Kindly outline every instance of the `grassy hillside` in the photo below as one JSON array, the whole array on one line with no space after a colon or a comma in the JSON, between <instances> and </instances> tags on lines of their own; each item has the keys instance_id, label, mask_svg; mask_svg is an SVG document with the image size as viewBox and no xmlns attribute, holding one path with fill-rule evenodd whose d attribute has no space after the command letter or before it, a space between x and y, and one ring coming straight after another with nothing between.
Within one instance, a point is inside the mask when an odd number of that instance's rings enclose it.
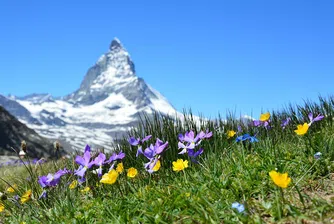
<instances>
[{"instance_id":1,"label":"grassy hillside","mask_svg":"<svg viewBox=\"0 0 334 224\"><path fill-rule=\"evenodd\" d=\"M156 115L154 120L149 120L144 117L142 125L129 133L129 137L122 140L115 147L118 157L111 157L115 160L101 166L103 176L99 177L96 173L99 166L97 157L103 159L99 151L94 149L85 153L87 163L96 159L95 165L89 164L79 167L85 160L76 157L40 164L36 164L18 167L0 167L0 190L3 200L0 201L0 220L7 223L187 223L331 223L334 219L334 97L320 98L318 103L308 102L300 106L290 106L280 111L274 111L263 115L258 122L243 120L230 116L226 119L195 121L189 113L182 122ZM146 141L138 143L135 138L129 142L130 137L142 138L149 135L153 136ZM198 152L202 147L203 153L194 158L191 152ZM137 150L141 144L144 155L140 153L136 158ZM179 154L182 150L182 143L187 148L185 154ZM200 138L192 140L191 130ZM48 182L40 177L49 173ZM304 125L296 133L297 125ZM133 170L128 168L135 168L138 172L136 176ZM85 181L78 177L84 173ZM77 154L82 157L85 149ZM144 150L152 144L151 150ZM107 154L106 161L112 156ZM121 158L121 151L126 154ZM32 194L25 194L30 189ZM184 161L176 163L179 158ZM290 118L290 122L283 122ZM50 177L58 171L57 175ZM114 169L109 170L114 164Z\"/></svg>"}]
</instances>

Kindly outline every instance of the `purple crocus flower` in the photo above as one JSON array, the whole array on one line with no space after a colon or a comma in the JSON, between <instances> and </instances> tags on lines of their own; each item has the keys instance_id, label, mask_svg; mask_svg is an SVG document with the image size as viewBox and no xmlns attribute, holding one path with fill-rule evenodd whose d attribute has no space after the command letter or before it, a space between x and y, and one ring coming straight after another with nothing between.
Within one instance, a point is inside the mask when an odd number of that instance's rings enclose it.
<instances>
[{"instance_id":1,"label":"purple crocus flower","mask_svg":"<svg viewBox=\"0 0 334 224\"><path fill-rule=\"evenodd\" d=\"M240 125L238 125L237 128L237 133L241 133L242 131L242 129Z\"/></svg>"},{"instance_id":2,"label":"purple crocus flower","mask_svg":"<svg viewBox=\"0 0 334 224\"><path fill-rule=\"evenodd\" d=\"M262 122L263 121L258 120L254 120L253 123L254 126L256 127L261 126Z\"/></svg>"},{"instance_id":3,"label":"purple crocus flower","mask_svg":"<svg viewBox=\"0 0 334 224\"><path fill-rule=\"evenodd\" d=\"M195 153L193 149L188 149L188 154L190 158L191 161L195 163L199 163L198 162L196 159L196 157L197 157L203 153L204 149L202 148L201 148L196 152Z\"/></svg>"},{"instance_id":4,"label":"purple crocus flower","mask_svg":"<svg viewBox=\"0 0 334 224\"><path fill-rule=\"evenodd\" d=\"M84 152L91 152L91 147L87 144L85 148Z\"/></svg>"},{"instance_id":5,"label":"purple crocus flower","mask_svg":"<svg viewBox=\"0 0 334 224\"><path fill-rule=\"evenodd\" d=\"M256 127L264 126L266 129L270 128L269 121L263 121L257 120L253 120L253 125Z\"/></svg>"},{"instance_id":6,"label":"purple crocus flower","mask_svg":"<svg viewBox=\"0 0 334 224\"><path fill-rule=\"evenodd\" d=\"M82 177L78 179L78 183L81 184L85 182L86 180L86 178L84 177Z\"/></svg>"},{"instance_id":7,"label":"purple crocus flower","mask_svg":"<svg viewBox=\"0 0 334 224\"><path fill-rule=\"evenodd\" d=\"M45 189L41 194L38 199L39 200L43 198L46 198L47 197L47 193Z\"/></svg>"},{"instance_id":8,"label":"purple crocus flower","mask_svg":"<svg viewBox=\"0 0 334 224\"><path fill-rule=\"evenodd\" d=\"M149 162L144 164L145 169L150 173L153 173L154 172L153 169L155 166L157 162L160 158L160 156L155 157L151 158Z\"/></svg>"},{"instance_id":9,"label":"purple crocus flower","mask_svg":"<svg viewBox=\"0 0 334 224\"><path fill-rule=\"evenodd\" d=\"M91 155L89 151L86 151L83 156L76 156L75 162L80 165L81 165L78 170L75 171L75 175L77 175L81 177L84 177L86 171L90 168L95 164L94 161L90 161L91 159Z\"/></svg>"},{"instance_id":10,"label":"purple crocus flower","mask_svg":"<svg viewBox=\"0 0 334 224\"><path fill-rule=\"evenodd\" d=\"M140 154L143 154L146 158L150 160L149 162L144 165L145 169L150 173L152 173L155 165L159 159L160 158L160 154L165 150L168 145L168 142L164 143L159 139L157 139L155 145L152 144L147 148L143 151L140 152Z\"/></svg>"},{"instance_id":11,"label":"purple crocus flower","mask_svg":"<svg viewBox=\"0 0 334 224\"><path fill-rule=\"evenodd\" d=\"M178 153L181 154L187 153L188 149L193 149L200 144L203 139L207 139L212 137L213 134L207 129L205 133L202 131L195 136L193 131L187 132L186 131L185 135L181 134L178 135L178 140L179 138L180 142L178 142L178 149L181 149L182 147L182 151ZM184 143L187 142L187 144Z\"/></svg>"},{"instance_id":12,"label":"purple crocus flower","mask_svg":"<svg viewBox=\"0 0 334 224\"><path fill-rule=\"evenodd\" d=\"M155 146L155 150L156 154L161 154L164 149L168 146L168 141L165 142L167 143L163 143L163 141L158 138L157 138Z\"/></svg>"},{"instance_id":13,"label":"purple crocus flower","mask_svg":"<svg viewBox=\"0 0 334 224\"><path fill-rule=\"evenodd\" d=\"M118 160L122 160L125 156L125 152L124 154L122 151L118 154L114 152L108 160L103 163L108 164L109 164L114 161Z\"/></svg>"},{"instance_id":14,"label":"purple crocus flower","mask_svg":"<svg viewBox=\"0 0 334 224\"><path fill-rule=\"evenodd\" d=\"M61 176L65 175L66 173L67 175L67 171L63 170L58 170L60 171L57 171L54 175L49 173L46 177L46 182L48 186L55 186L59 183Z\"/></svg>"},{"instance_id":15,"label":"purple crocus flower","mask_svg":"<svg viewBox=\"0 0 334 224\"><path fill-rule=\"evenodd\" d=\"M143 151L141 145L140 148L139 146L137 150L136 157L137 157L141 154L143 154Z\"/></svg>"},{"instance_id":16,"label":"purple crocus flower","mask_svg":"<svg viewBox=\"0 0 334 224\"><path fill-rule=\"evenodd\" d=\"M290 123L291 119L289 116L288 118L282 121L282 122L281 126L284 130L286 126Z\"/></svg>"},{"instance_id":17,"label":"purple crocus flower","mask_svg":"<svg viewBox=\"0 0 334 224\"><path fill-rule=\"evenodd\" d=\"M127 141L131 144L130 145L134 146L138 146L137 153L136 152L136 157L138 157L138 156L142 151L142 145L145 141L149 140L152 136L153 135L149 135L145 137L141 140L140 139L140 138L130 137L131 138Z\"/></svg>"},{"instance_id":18,"label":"purple crocus flower","mask_svg":"<svg viewBox=\"0 0 334 224\"><path fill-rule=\"evenodd\" d=\"M204 137L202 137L207 139L211 138L213 135L213 134L211 131L210 133L208 129L207 129Z\"/></svg>"},{"instance_id":19,"label":"purple crocus flower","mask_svg":"<svg viewBox=\"0 0 334 224\"><path fill-rule=\"evenodd\" d=\"M12 198L15 198L13 199L17 201L21 198L20 197L19 195L16 195Z\"/></svg>"},{"instance_id":20,"label":"purple crocus flower","mask_svg":"<svg viewBox=\"0 0 334 224\"><path fill-rule=\"evenodd\" d=\"M105 154L101 153L95 158L94 163L94 164L98 166L99 167L97 171L98 177L101 177L102 175L102 166L104 163L106 159L106 158Z\"/></svg>"},{"instance_id":21,"label":"purple crocus flower","mask_svg":"<svg viewBox=\"0 0 334 224\"><path fill-rule=\"evenodd\" d=\"M38 182L42 188L44 188L49 185L47 183L46 180L47 182L47 177L45 176L40 176L38 180Z\"/></svg>"},{"instance_id":22,"label":"purple crocus flower","mask_svg":"<svg viewBox=\"0 0 334 224\"><path fill-rule=\"evenodd\" d=\"M313 113L309 113L309 115L308 116L310 120L309 127L313 122L322 120L324 117L324 116L319 114L319 115L316 116L318 117L313 118Z\"/></svg>"},{"instance_id":23,"label":"purple crocus flower","mask_svg":"<svg viewBox=\"0 0 334 224\"><path fill-rule=\"evenodd\" d=\"M190 143L188 146L189 148L193 149L200 143L196 143L200 140L205 136L205 133L203 132L198 133L196 136L196 138L193 131L189 131L191 132L186 132L186 133L184 137L184 141Z\"/></svg>"},{"instance_id":24,"label":"purple crocus flower","mask_svg":"<svg viewBox=\"0 0 334 224\"><path fill-rule=\"evenodd\" d=\"M178 136L178 138L182 143L184 141L184 137L183 134L180 133Z\"/></svg>"},{"instance_id":25,"label":"purple crocus flower","mask_svg":"<svg viewBox=\"0 0 334 224\"><path fill-rule=\"evenodd\" d=\"M202 131L195 137L197 137L198 136L200 140L204 139L208 139L212 137L213 133L212 135L212 132L209 132L208 128L205 133Z\"/></svg>"},{"instance_id":26,"label":"purple crocus flower","mask_svg":"<svg viewBox=\"0 0 334 224\"><path fill-rule=\"evenodd\" d=\"M70 170L69 170L66 168L65 167L62 171L65 173L63 174L72 174L74 172Z\"/></svg>"},{"instance_id":27,"label":"purple crocus flower","mask_svg":"<svg viewBox=\"0 0 334 224\"><path fill-rule=\"evenodd\" d=\"M147 148L143 151L141 150L137 152L138 155L143 154L146 158L150 159L157 155L162 153L164 149L168 146L168 142L164 143L159 139L157 138L155 145L152 144Z\"/></svg>"},{"instance_id":28,"label":"purple crocus flower","mask_svg":"<svg viewBox=\"0 0 334 224\"><path fill-rule=\"evenodd\" d=\"M38 162L38 159L36 158L32 160L32 163L35 164Z\"/></svg>"},{"instance_id":29,"label":"purple crocus flower","mask_svg":"<svg viewBox=\"0 0 334 224\"><path fill-rule=\"evenodd\" d=\"M128 141L132 146L141 145L146 141L150 139L152 136L153 135L149 135L145 137L144 137L141 141L140 138L130 137L130 139Z\"/></svg>"},{"instance_id":30,"label":"purple crocus flower","mask_svg":"<svg viewBox=\"0 0 334 224\"><path fill-rule=\"evenodd\" d=\"M178 142L178 149L181 149L182 147L183 150L177 154L183 154L187 152L189 148L190 149L191 148L187 146L183 143L182 142Z\"/></svg>"},{"instance_id":31,"label":"purple crocus flower","mask_svg":"<svg viewBox=\"0 0 334 224\"><path fill-rule=\"evenodd\" d=\"M137 140L135 137L130 137L128 141L130 144L130 145L135 146L139 145L140 141L139 137Z\"/></svg>"}]
</instances>

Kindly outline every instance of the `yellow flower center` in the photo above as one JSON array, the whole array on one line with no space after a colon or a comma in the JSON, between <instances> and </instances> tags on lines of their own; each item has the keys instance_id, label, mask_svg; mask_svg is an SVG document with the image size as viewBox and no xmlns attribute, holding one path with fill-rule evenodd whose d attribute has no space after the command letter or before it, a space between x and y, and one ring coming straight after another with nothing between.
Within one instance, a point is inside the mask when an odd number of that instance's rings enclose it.
<instances>
[{"instance_id":1,"label":"yellow flower center","mask_svg":"<svg viewBox=\"0 0 334 224\"><path fill-rule=\"evenodd\" d=\"M120 175L124 170L124 168L123 163L119 163L116 168L116 170Z\"/></svg>"},{"instance_id":2,"label":"yellow flower center","mask_svg":"<svg viewBox=\"0 0 334 224\"><path fill-rule=\"evenodd\" d=\"M159 159L153 168L153 171L158 171L160 169L161 165L160 161Z\"/></svg>"},{"instance_id":3,"label":"yellow flower center","mask_svg":"<svg viewBox=\"0 0 334 224\"><path fill-rule=\"evenodd\" d=\"M30 199L32 194L32 190L29 190L25 192L25 193L21 198L21 202L22 204L26 202Z\"/></svg>"},{"instance_id":4,"label":"yellow flower center","mask_svg":"<svg viewBox=\"0 0 334 224\"><path fill-rule=\"evenodd\" d=\"M72 181L72 182L69 186L70 189L73 189L77 187L78 182L79 181L76 180Z\"/></svg>"}]
</instances>

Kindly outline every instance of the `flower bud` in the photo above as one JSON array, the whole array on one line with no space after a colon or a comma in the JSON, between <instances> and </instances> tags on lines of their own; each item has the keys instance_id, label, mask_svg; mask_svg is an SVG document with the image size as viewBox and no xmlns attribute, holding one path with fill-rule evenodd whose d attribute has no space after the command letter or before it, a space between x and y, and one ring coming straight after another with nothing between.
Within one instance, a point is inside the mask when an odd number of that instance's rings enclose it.
<instances>
[{"instance_id":1,"label":"flower bud","mask_svg":"<svg viewBox=\"0 0 334 224\"><path fill-rule=\"evenodd\" d=\"M23 140L21 142L21 149L23 152L27 152L27 147L26 142L27 141Z\"/></svg>"}]
</instances>

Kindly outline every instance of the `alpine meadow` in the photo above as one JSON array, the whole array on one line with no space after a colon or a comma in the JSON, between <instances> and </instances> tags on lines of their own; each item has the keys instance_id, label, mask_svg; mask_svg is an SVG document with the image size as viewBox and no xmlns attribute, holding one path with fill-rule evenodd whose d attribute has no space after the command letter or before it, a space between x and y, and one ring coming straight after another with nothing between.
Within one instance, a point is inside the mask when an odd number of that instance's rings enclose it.
<instances>
[{"instance_id":1,"label":"alpine meadow","mask_svg":"<svg viewBox=\"0 0 334 224\"><path fill-rule=\"evenodd\" d=\"M226 119L209 120L205 119L196 120L190 111L184 113L183 119L156 114L152 119L144 114L141 118L141 123L115 145L113 153L105 153L98 149L93 149L88 145L68 158L47 161L24 158L0 168L1 176L1 195L0 218L5 223L202 223L332 223L334 214L334 154L333 147L334 97L320 97L318 103L308 101L302 106L291 105L283 110L264 113L257 120L237 119L232 114Z\"/></svg>"},{"instance_id":2,"label":"alpine meadow","mask_svg":"<svg viewBox=\"0 0 334 224\"><path fill-rule=\"evenodd\" d=\"M0 224L203 224L323 224L334 224L334 0L229 1L223 0L113 1L109 0L89 1L45 1L0 0Z\"/></svg>"}]
</instances>

